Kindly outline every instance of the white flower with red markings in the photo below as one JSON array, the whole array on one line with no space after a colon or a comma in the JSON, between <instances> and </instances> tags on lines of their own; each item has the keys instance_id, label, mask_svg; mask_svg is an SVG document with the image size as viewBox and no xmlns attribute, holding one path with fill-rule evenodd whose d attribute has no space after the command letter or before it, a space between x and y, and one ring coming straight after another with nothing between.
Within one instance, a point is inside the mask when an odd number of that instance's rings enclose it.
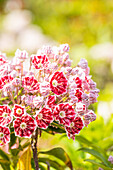
<instances>
[{"instance_id":1,"label":"white flower with red markings","mask_svg":"<svg viewBox=\"0 0 113 170\"><path fill-rule=\"evenodd\" d=\"M5 105L0 105L0 124L1 126L5 126L11 123L12 119L11 108L10 110L9 106Z\"/></svg>"},{"instance_id":2,"label":"white flower with red markings","mask_svg":"<svg viewBox=\"0 0 113 170\"><path fill-rule=\"evenodd\" d=\"M49 125L49 124L53 122L53 115L50 109L46 108L41 109L43 110L37 111L36 112L36 121L39 128L46 129Z\"/></svg>"},{"instance_id":3,"label":"white flower with red markings","mask_svg":"<svg viewBox=\"0 0 113 170\"><path fill-rule=\"evenodd\" d=\"M78 114L82 114L85 113L86 109L86 105L81 102L77 102L79 103L76 103L76 110Z\"/></svg>"},{"instance_id":4,"label":"white flower with red markings","mask_svg":"<svg viewBox=\"0 0 113 170\"><path fill-rule=\"evenodd\" d=\"M34 76L25 76L27 77L23 77L22 81L22 85L26 92L27 91L28 93L32 93L39 92L40 86L40 85L36 79L35 80Z\"/></svg>"},{"instance_id":5,"label":"white flower with red markings","mask_svg":"<svg viewBox=\"0 0 113 170\"><path fill-rule=\"evenodd\" d=\"M3 88L6 84L11 82L13 79L14 78L9 75L7 75L0 78L0 89L4 89Z\"/></svg>"},{"instance_id":6,"label":"white flower with red markings","mask_svg":"<svg viewBox=\"0 0 113 170\"><path fill-rule=\"evenodd\" d=\"M2 145L7 144L10 142L10 131L8 127L4 127L0 126L0 146L4 146Z\"/></svg>"},{"instance_id":7,"label":"white flower with red markings","mask_svg":"<svg viewBox=\"0 0 113 170\"><path fill-rule=\"evenodd\" d=\"M66 104L62 103L58 105L54 108L54 109L53 113L55 117L55 120L59 122L61 124L66 125L64 126L69 126L74 119L76 114L74 109L73 108L69 103L64 103Z\"/></svg>"},{"instance_id":8,"label":"white flower with red markings","mask_svg":"<svg viewBox=\"0 0 113 170\"><path fill-rule=\"evenodd\" d=\"M7 63L8 62L5 54L0 52L0 66L1 66Z\"/></svg>"},{"instance_id":9,"label":"white flower with red markings","mask_svg":"<svg viewBox=\"0 0 113 170\"><path fill-rule=\"evenodd\" d=\"M54 103L56 102L56 96L52 95L50 95L49 97L48 95L47 102L46 104L50 107L48 108L54 109L54 107L58 104Z\"/></svg>"},{"instance_id":10,"label":"white flower with red markings","mask_svg":"<svg viewBox=\"0 0 113 170\"><path fill-rule=\"evenodd\" d=\"M31 137L31 136L34 131L36 127L36 124L33 118L29 115L24 115L20 118L16 118L13 123L14 128L15 132L15 135L21 137L29 137L27 138Z\"/></svg>"},{"instance_id":11,"label":"white flower with red markings","mask_svg":"<svg viewBox=\"0 0 113 170\"><path fill-rule=\"evenodd\" d=\"M63 73L64 72L60 72L59 71L55 72L50 81L50 87L51 91L57 95L62 95L60 94L66 93L67 89L67 83L68 83L66 78Z\"/></svg>"},{"instance_id":12,"label":"white flower with red markings","mask_svg":"<svg viewBox=\"0 0 113 170\"><path fill-rule=\"evenodd\" d=\"M15 57L21 60L24 60L28 58L28 54L25 50L21 51L22 50L17 49L15 53Z\"/></svg>"},{"instance_id":13,"label":"white flower with red markings","mask_svg":"<svg viewBox=\"0 0 113 170\"><path fill-rule=\"evenodd\" d=\"M16 117L20 117L25 114L25 108L20 105L15 104L14 106L13 115Z\"/></svg>"},{"instance_id":14,"label":"white flower with red markings","mask_svg":"<svg viewBox=\"0 0 113 170\"><path fill-rule=\"evenodd\" d=\"M49 60L47 56L45 55L32 55L31 58L32 63L35 68L38 69L42 69L47 68L48 64L49 64Z\"/></svg>"},{"instance_id":15,"label":"white flower with red markings","mask_svg":"<svg viewBox=\"0 0 113 170\"><path fill-rule=\"evenodd\" d=\"M83 127L84 127L83 121L80 117L76 116L78 117L75 117L74 121L69 125L71 126L66 126L65 128L67 132L68 137L74 139L75 138L75 134L78 134Z\"/></svg>"}]
</instances>

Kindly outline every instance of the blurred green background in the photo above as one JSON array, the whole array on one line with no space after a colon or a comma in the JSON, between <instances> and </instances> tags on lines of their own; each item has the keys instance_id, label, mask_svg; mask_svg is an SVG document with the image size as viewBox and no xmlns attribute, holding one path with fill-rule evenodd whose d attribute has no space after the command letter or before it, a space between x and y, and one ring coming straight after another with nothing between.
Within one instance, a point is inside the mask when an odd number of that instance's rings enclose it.
<instances>
[{"instance_id":1,"label":"blurred green background","mask_svg":"<svg viewBox=\"0 0 113 170\"><path fill-rule=\"evenodd\" d=\"M90 71L93 80L97 82L97 86L100 90L98 99L98 103L91 106L97 115L97 120L89 125L88 128L84 128L81 132L80 135L91 141L96 145L103 148L106 152L108 156L113 154L113 85L113 0L0 0L0 51L7 53L8 58L9 57L13 56L16 49L18 48L27 50L29 54L36 53L38 48L45 44L58 45L62 43L68 43L70 46L70 57L73 61L73 66L77 65L77 62L82 58L87 58L90 69ZM85 148L85 144L76 139L75 141L71 140L61 135L57 135L53 136L44 133L42 134L43 138L39 142L39 150L47 150L56 146L62 146L66 150L72 161L73 165L76 170L86 170L84 169L93 170L98 169L98 166L89 163L83 160L89 158L97 159L91 155L81 151L77 151L81 146Z\"/></svg>"}]
</instances>

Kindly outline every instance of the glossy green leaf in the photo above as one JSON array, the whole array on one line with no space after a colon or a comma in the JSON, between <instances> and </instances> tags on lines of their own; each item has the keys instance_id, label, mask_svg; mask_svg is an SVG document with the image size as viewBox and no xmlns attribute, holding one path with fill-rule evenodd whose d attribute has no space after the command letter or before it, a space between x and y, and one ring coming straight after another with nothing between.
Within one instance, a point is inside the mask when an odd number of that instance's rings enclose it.
<instances>
[{"instance_id":1,"label":"glossy green leaf","mask_svg":"<svg viewBox=\"0 0 113 170\"><path fill-rule=\"evenodd\" d=\"M87 139L85 137L78 135L80 136L76 136L77 141L79 141L79 142L84 144L88 146L93 148L95 150L102 153L104 156L105 157L107 158L106 152L100 147Z\"/></svg>"},{"instance_id":2,"label":"glossy green leaf","mask_svg":"<svg viewBox=\"0 0 113 170\"><path fill-rule=\"evenodd\" d=\"M88 153L92 155L103 162L105 165L109 167L109 163L107 159L106 161L106 158L100 153L95 150L87 148L80 148L79 151L83 151Z\"/></svg>"},{"instance_id":3,"label":"glossy green leaf","mask_svg":"<svg viewBox=\"0 0 113 170\"><path fill-rule=\"evenodd\" d=\"M48 151L43 152L39 152L40 155L40 153L43 154L51 155L61 160L65 163L66 166L70 167L70 169L73 169L71 161L68 155L62 148L58 147L59 148L54 148Z\"/></svg>"},{"instance_id":4,"label":"glossy green leaf","mask_svg":"<svg viewBox=\"0 0 113 170\"><path fill-rule=\"evenodd\" d=\"M0 148L0 157L1 157L6 160L9 161L10 161L8 154L7 154L2 150Z\"/></svg>"},{"instance_id":5,"label":"glossy green leaf","mask_svg":"<svg viewBox=\"0 0 113 170\"><path fill-rule=\"evenodd\" d=\"M1 167L5 170L11 170L10 165L10 161L2 159L0 159L0 163Z\"/></svg>"},{"instance_id":6,"label":"glossy green leaf","mask_svg":"<svg viewBox=\"0 0 113 170\"><path fill-rule=\"evenodd\" d=\"M50 165L50 167L52 167L56 169L57 170L64 170L65 167L61 165L57 162L49 159L50 158L39 158L39 162L42 162L46 164L47 166L47 161Z\"/></svg>"},{"instance_id":7,"label":"glossy green leaf","mask_svg":"<svg viewBox=\"0 0 113 170\"><path fill-rule=\"evenodd\" d=\"M106 150L110 148L112 145L113 147L113 139L111 138L107 138L101 141L99 141L99 145L104 149Z\"/></svg>"},{"instance_id":8,"label":"glossy green leaf","mask_svg":"<svg viewBox=\"0 0 113 170\"><path fill-rule=\"evenodd\" d=\"M9 147L11 148L16 142L17 136L15 136L14 130L13 126L11 129L10 127L10 133L11 131L10 136L10 140Z\"/></svg>"},{"instance_id":9,"label":"glossy green leaf","mask_svg":"<svg viewBox=\"0 0 113 170\"><path fill-rule=\"evenodd\" d=\"M90 159L85 159L87 160L83 160L89 162L98 166L99 167L103 168L105 170L111 170L111 168L107 167L100 163Z\"/></svg>"}]
</instances>

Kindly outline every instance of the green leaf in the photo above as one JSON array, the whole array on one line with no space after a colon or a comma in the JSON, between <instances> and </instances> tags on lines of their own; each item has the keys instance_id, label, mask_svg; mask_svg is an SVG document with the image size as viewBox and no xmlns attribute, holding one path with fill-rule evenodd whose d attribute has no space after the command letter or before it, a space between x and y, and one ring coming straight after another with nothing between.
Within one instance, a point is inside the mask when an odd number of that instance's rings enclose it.
<instances>
[{"instance_id":1,"label":"green leaf","mask_svg":"<svg viewBox=\"0 0 113 170\"><path fill-rule=\"evenodd\" d=\"M0 159L0 163L3 169L6 170L11 170L10 165L10 161L6 160Z\"/></svg>"},{"instance_id":2,"label":"green leaf","mask_svg":"<svg viewBox=\"0 0 113 170\"><path fill-rule=\"evenodd\" d=\"M10 136L10 140L9 147L11 148L16 142L17 136L15 136L14 130L13 126L11 129L10 127L10 133L11 131Z\"/></svg>"},{"instance_id":3,"label":"green leaf","mask_svg":"<svg viewBox=\"0 0 113 170\"><path fill-rule=\"evenodd\" d=\"M105 138L107 139L103 139L101 142L100 140L98 144L102 147L102 148L106 150L110 148L112 145L113 147L113 139L111 138Z\"/></svg>"},{"instance_id":4,"label":"green leaf","mask_svg":"<svg viewBox=\"0 0 113 170\"><path fill-rule=\"evenodd\" d=\"M79 135L80 136L76 136L77 141L78 141L85 144L86 145L91 147L95 150L102 153L104 156L104 158L105 156L107 160L107 156L105 151L100 147L96 145L84 137Z\"/></svg>"},{"instance_id":5,"label":"green leaf","mask_svg":"<svg viewBox=\"0 0 113 170\"><path fill-rule=\"evenodd\" d=\"M39 163L39 168L42 170L47 170L47 168L46 168L40 164Z\"/></svg>"},{"instance_id":6,"label":"green leaf","mask_svg":"<svg viewBox=\"0 0 113 170\"><path fill-rule=\"evenodd\" d=\"M82 151L83 151L88 153L92 155L103 162L105 165L109 167L109 163L108 160L106 160L104 156L100 153L95 150L87 148L81 148L77 150Z\"/></svg>"},{"instance_id":7,"label":"green leaf","mask_svg":"<svg viewBox=\"0 0 113 170\"><path fill-rule=\"evenodd\" d=\"M30 145L28 148L22 155L18 161L17 166L17 170L25 170L23 169L27 170L31 170L31 150Z\"/></svg>"},{"instance_id":8,"label":"green leaf","mask_svg":"<svg viewBox=\"0 0 113 170\"><path fill-rule=\"evenodd\" d=\"M47 165L46 161L47 162L51 165L49 166L52 167L56 169L57 170L64 170L65 167L61 165L57 162L49 159L50 158L39 158L39 162L42 162L46 164Z\"/></svg>"},{"instance_id":9,"label":"green leaf","mask_svg":"<svg viewBox=\"0 0 113 170\"><path fill-rule=\"evenodd\" d=\"M20 149L10 149L11 154L15 157L16 156L17 156L20 151Z\"/></svg>"},{"instance_id":10,"label":"green leaf","mask_svg":"<svg viewBox=\"0 0 113 170\"><path fill-rule=\"evenodd\" d=\"M90 159L85 159L87 160L83 160L89 162L98 166L99 167L103 168L105 170L111 170L111 168L107 167L100 163Z\"/></svg>"},{"instance_id":11,"label":"green leaf","mask_svg":"<svg viewBox=\"0 0 113 170\"><path fill-rule=\"evenodd\" d=\"M43 154L51 155L61 160L65 163L65 165L72 169L73 169L71 161L68 155L62 148L58 147L59 148L54 148L48 151L43 152L39 152L40 155L40 153Z\"/></svg>"},{"instance_id":12,"label":"green leaf","mask_svg":"<svg viewBox=\"0 0 113 170\"><path fill-rule=\"evenodd\" d=\"M10 164L10 161L5 160L1 159L0 158L0 163L9 164Z\"/></svg>"},{"instance_id":13,"label":"green leaf","mask_svg":"<svg viewBox=\"0 0 113 170\"><path fill-rule=\"evenodd\" d=\"M4 158L6 160L10 161L10 158L9 160L8 154L7 154L3 151L0 149L0 157Z\"/></svg>"}]
</instances>

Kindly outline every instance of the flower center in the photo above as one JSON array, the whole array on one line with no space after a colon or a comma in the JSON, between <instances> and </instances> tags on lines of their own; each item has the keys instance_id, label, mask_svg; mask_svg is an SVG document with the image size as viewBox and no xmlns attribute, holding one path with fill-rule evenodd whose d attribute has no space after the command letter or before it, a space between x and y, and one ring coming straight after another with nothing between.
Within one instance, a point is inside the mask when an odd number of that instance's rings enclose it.
<instances>
[{"instance_id":1,"label":"flower center","mask_svg":"<svg viewBox=\"0 0 113 170\"><path fill-rule=\"evenodd\" d=\"M21 123L20 127L22 128L20 129L25 129L26 127L26 123L22 122L24 123Z\"/></svg>"},{"instance_id":2,"label":"flower center","mask_svg":"<svg viewBox=\"0 0 113 170\"><path fill-rule=\"evenodd\" d=\"M57 80L53 80L52 83L52 84L55 88L58 84Z\"/></svg>"},{"instance_id":3,"label":"flower center","mask_svg":"<svg viewBox=\"0 0 113 170\"><path fill-rule=\"evenodd\" d=\"M74 126L74 122L71 122L70 125L70 127L73 127Z\"/></svg>"},{"instance_id":4,"label":"flower center","mask_svg":"<svg viewBox=\"0 0 113 170\"><path fill-rule=\"evenodd\" d=\"M39 115L38 113L38 119L41 120L43 116L42 116L41 112Z\"/></svg>"},{"instance_id":5,"label":"flower center","mask_svg":"<svg viewBox=\"0 0 113 170\"><path fill-rule=\"evenodd\" d=\"M63 111L60 112L60 117L63 117L61 118L65 117L65 112Z\"/></svg>"},{"instance_id":6,"label":"flower center","mask_svg":"<svg viewBox=\"0 0 113 170\"><path fill-rule=\"evenodd\" d=\"M7 117L8 114L5 112L3 113L3 117Z\"/></svg>"},{"instance_id":7,"label":"flower center","mask_svg":"<svg viewBox=\"0 0 113 170\"><path fill-rule=\"evenodd\" d=\"M16 110L17 114L21 114L22 113L22 109L18 109Z\"/></svg>"},{"instance_id":8,"label":"flower center","mask_svg":"<svg viewBox=\"0 0 113 170\"><path fill-rule=\"evenodd\" d=\"M0 138L3 138L4 136L4 134L2 133L0 133Z\"/></svg>"},{"instance_id":9,"label":"flower center","mask_svg":"<svg viewBox=\"0 0 113 170\"><path fill-rule=\"evenodd\" d=\"M42 62L41 64L41 60L39 64L38 62L38 66L39 68L43 67Z\"/></svg>"}]
</instances>

